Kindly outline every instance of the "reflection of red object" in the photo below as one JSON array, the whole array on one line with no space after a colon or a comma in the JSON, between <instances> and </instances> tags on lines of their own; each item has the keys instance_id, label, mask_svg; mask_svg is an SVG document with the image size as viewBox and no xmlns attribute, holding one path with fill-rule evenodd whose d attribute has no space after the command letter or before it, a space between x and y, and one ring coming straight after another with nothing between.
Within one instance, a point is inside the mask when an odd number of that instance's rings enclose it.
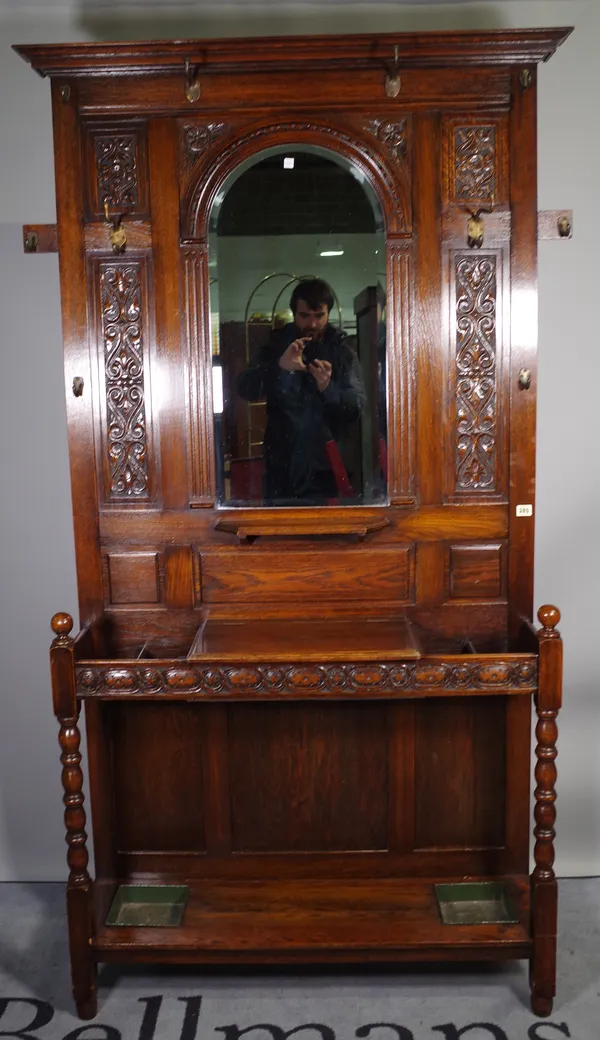
<instances>
[{"instance_id":1,"label":"reflection of red object","mask_svg":"<svg viewBox=\"0 0 600 1040\"><path fill-rule=\"evenodd\" d=\"M325 449L335 478L336 486L341 497L352 497L354 493L347 474L337 443L332 439L325 442Z\"/></svg>"},{"instance_id":2,"label":"reflection of red object","mask_svg":"<svg viewBox=\"0 0 600 1040\"><path fill-rule=\"evenodd\" d=\"M385 438L381 436L379 443L379 462L382 475L385 480L387 479L387 444Z\"/></svg>"},{"instance_id":3,"label":"reflection of red object","mask_svg":"<svg viewBox=\"0 0 600 1040\"><path fill-rule=\"evenodd\" d=\"M249 502L262 502L263 495L264 459L260 457L232 459L230 463L230 481L231 497L236 500L243 500Z\"/></svg>"}]
</instances>

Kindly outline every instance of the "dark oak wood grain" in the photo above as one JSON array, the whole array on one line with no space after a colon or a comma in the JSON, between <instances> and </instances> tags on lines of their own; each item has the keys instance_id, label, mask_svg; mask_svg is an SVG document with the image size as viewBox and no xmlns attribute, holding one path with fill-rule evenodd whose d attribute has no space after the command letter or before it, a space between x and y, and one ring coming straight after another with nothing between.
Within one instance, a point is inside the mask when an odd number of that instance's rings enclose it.
<instances>
[{"instance_id":1,"label":"dark oak wood grain","mask_svg":"<svg viewBox=\"0 0 600 1040\"><path fill-rule=\"evenodd\" d=\"M551 56L570 30L540 30L24 46L16 50L52 82L57 201L57 230L37 227L39 251L59 245L69 437L81 632L74 640L70 615L54 615L51 670L54 711L59 723L69 870L67 901L74 998L81 1017L95 1014L97 962L291 963L524 958L530 961L533 1011L548 1015L555 995L557 886L554 870L557 716L561 703L562 648L556 607L544 606L533 624L537 237L545 226L536 201L536 64ZM215 434L212 390L211 215L231 176L270 149L314 149L351 167L379 200L386 243L386 428L370 428L369 451L387 477L387 499L378 505L281 508L217 506L219 441ZM189 900L181 928L109 928L105 918L120 883L189 883ZM433 883L468 879L503 882L519 907L517 924L442 925ZM376 285L351 295L371 345L379 338ZM530 843L531 702L537 709L532 876L528 878ZM88 874L84 772L88 774L97 878ZM85 702L89 764L81 762L80 703ZM396 51L400 82L397 97L385 91ZM236 358L246 349L239 323L233 322ZM379 379L379 356L366 359L371 380ZM200 92L190 97L187 63Z\"/></svg>"}]
</instances>

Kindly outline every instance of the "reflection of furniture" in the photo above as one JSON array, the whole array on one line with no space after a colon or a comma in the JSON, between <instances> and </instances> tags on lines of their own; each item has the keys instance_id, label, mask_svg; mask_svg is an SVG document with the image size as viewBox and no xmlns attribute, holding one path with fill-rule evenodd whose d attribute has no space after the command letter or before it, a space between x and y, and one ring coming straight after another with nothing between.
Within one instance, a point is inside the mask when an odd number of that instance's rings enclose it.
<instances>
[{"instance_id":1,"label":"reflection of furniture","mask_svg":"<svg viewBox=\"0 0 600 1040\"><path fill-rule=\"evenodd\" d=\"M69 871L67 895L75 1000L83 1017L95 1012L95 965L101 960L214 963L528 958L534 1011L547 1015L554 995L557 889L552 867L557 713L561 703L561 650L556 609L542 608L537 632L532 625L535 356L528 304L536 289L535 64L553 52L565 30L488 33L248 42L222 41L24 47L35 68L52 76L67 383L80 376L85 390L68 405L82 633L73 640L68 616L55 616L52 667L54 709L60 724ZM207 240L210 204L231 171L259 150L293 144L335 150L372 183L384 210L387 237L388 469L389 504L379 508L216 510L211 393ZM182 925L113 927L105 922L116 891L129 881L189 885ZM436 902L435 880L452 884L466 879L497 886L474 892L471 924L444 924ZM79 725L80 702L85 702L96 880L88 872ZM530 879L530 720L532 701L537 711L534 870ZM468 249L465 208L490 208L481 249ZM105 198L128 235L125 254L113 254L103 212ZM503 921L502 905L513 903L514 920ZM395 48L402 84L392 75Z\"/></svg>"},{"instance_id":2,"label":"reflection of furniture","mask_svg":"<svg viewBox=\"0 0 600 1040\"><path fill-rule=\"evenodd\" d=\"M263 501L264 493L263 485L264 471L264 464L262 456L245 458L232 458L229 463L230 479L230 498L235 501L245 502L251 504L259 504Z\"/></svg>"}]
</instances>

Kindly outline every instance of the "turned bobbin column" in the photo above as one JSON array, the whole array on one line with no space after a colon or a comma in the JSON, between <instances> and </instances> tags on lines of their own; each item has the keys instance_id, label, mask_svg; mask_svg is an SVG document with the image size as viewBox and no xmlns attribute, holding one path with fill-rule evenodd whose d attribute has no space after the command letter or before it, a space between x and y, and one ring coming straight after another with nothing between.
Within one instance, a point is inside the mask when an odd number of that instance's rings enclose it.
<instances>
[{"instance_id":1,"label":"turned bobbin column","mask_svg":"<svg viewBox=\"0 0 600 1040\"><path fill-rule=\"evenodd\" d=\"M535 802L534 853L535 866L531 878L531 900L533 952L530 968L531 1000L533 1011L542 1017L551 1014L555 992L557 924L557 884L553 866L556 811L556 766L558 730L556 720L562 701L562 641L556 626L561 618L557 608L546 604L539 609L538 618L543 627L538 633L539 653L538 690L536 696L537 723L536 728Z\"/></svg>"},{"instance_id":2,"label":"turned bobbin column","mask_svg":"<svg viewBox=\"0 0 600 1040\"><path fill-rule=\"evenodd\" d=\"M80 708L76 696L74 662L74 642L70 635L74 621L68 613L56 613L51 620L51 626L55 634L50 650L50 661L54 712L60 724L59 739L61 754L64 813L69 873L67 885L67 908L73 993L79 1015L83 1018L94 1018L97 1009L96 990L96 967L91 950L93 934L93 884L87 869L89 860L87 843L80 747L81 735L78 725Z\"/></svg>"}]
</instances>

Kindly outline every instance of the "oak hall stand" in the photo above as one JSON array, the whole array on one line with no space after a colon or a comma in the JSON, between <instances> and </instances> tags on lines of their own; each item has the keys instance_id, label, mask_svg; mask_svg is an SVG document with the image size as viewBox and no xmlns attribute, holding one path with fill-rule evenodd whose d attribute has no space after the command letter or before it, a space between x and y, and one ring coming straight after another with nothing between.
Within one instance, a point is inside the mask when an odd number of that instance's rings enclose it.
<instances>
[{"instance_id":1,"label":"oak hall stand","mask_svg":"<svg viewBox=\"0 0 600 1040\"><path fill-rule=\"evenodd\" d=\"M556 720L561 701L561 647L555 607L541 607L537 631L532 624L536 357L536 72L570 30L22 46L17 51L52 82L58 226L26 228L26 249L50 249L58 240L81 633L73 638L71 617L56 614L51 659L54 710L60 724L69 873L67 897L74 997L81 1018L94 1017L96 964L103 961L224 964L529 959L534 1012L549 1015L555 992L557 884L553 870ZM219 506L211 382L208 220L213 200L237 166L276 146L313 149L347 161L371 185L384 214L387 249L387 498L382 504L268 509ZM185 884L189 891L181 925L113 927L105 922L116 892L125 883ZM499 884L515 909L514 920L449 925L442 920L435 885L467 880ZM88 784L97 878L89 876L79 721L82 701L86 715ZM534 869L530 877L530 722L532 701L537 715Z\"/></svg>"}]
</instances>

